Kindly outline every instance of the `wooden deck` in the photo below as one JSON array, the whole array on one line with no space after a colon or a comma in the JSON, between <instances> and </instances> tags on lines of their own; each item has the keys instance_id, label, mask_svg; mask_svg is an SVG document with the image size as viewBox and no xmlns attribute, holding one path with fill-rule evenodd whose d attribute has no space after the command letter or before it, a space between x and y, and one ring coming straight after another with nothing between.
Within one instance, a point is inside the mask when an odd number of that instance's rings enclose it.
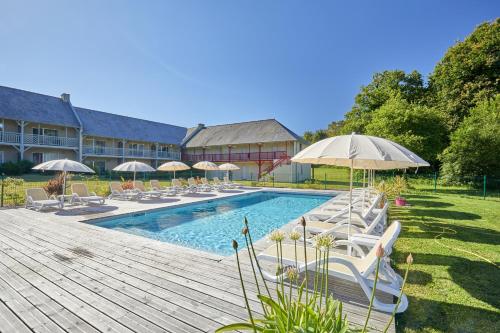
<instances>
[{"instance_id":1,"label":"wooden deck","mask_svg":"<svg viewBox=\"0 0 500 333\"><path fill-rule=\"evenodd\" d=\"M233 257L226 258L132 235L63 219L52 219L45 213L35 213L24 209L0 210L0 332L212 332L221 325L246 320L247 314ZM349 320L355 324L362 324L367 309L357 285L347 285L334 281L335 296L343 300ZM244 272L251 308L257 312L260 308L256 296L256 288L248 264L244 264ZM389 314L374 312L370 324L374 331L381 330L389 318ZM394 332L394 324L389 331Z\"/></svg>"}]
</instances>

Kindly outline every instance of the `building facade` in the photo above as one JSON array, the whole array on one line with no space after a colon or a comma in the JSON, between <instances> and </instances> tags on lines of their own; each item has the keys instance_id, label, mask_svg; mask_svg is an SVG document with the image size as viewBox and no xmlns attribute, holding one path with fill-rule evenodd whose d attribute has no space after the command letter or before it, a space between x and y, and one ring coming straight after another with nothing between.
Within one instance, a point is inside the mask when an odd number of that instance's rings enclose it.
<instances>
[{"instance_id":1,"label":"building facade","mask_svg":"<svg viewBox=\"0 0 500 333\"><path fill-rule=\"evenodd\" d=\"M49 160L64 158L80 161L99 171L111 170L117 165L125 161L135 160L142 161L156 167L166 161L181 160L191 163L206 160L218 163L229 162L238 165L241 169L232 173L235 179L250 179L254 180L272 176L275 180L295 182L310 178L310 166L292 163L289 158L306 146L306 142L299 136L274 119L212 126L205 126L201 124L196 127L188 128L124 116L78 107L72 105L69 94L63 94L59 97L49 96L12 88L0 86L0 163L10 161L29 160L37 164Z\"/></svg>"}]
</instances>

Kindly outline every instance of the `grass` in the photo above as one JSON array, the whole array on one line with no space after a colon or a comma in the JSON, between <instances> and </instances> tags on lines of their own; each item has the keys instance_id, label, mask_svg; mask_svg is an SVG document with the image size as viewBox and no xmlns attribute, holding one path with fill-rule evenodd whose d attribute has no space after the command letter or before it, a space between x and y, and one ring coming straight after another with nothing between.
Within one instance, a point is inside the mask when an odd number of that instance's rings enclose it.
<instances>
[{"instance_id":1,"label":"grass","mask_svg":"<svg viewBox=\"0 0 500 333\"><path fill-rule=\"evenodd\" d=\"M500 223L500 203L495 200L485 200L452 194L413 194L406 196L411 206L403 208L392 206L389 219L402 221L403 229L392 256L394 264L402 271L405 258L410 251L414 257L414 263L407 287L410 304L409 309L397 319L398 332L500 332Z\"/></svg>"}]
</instances>

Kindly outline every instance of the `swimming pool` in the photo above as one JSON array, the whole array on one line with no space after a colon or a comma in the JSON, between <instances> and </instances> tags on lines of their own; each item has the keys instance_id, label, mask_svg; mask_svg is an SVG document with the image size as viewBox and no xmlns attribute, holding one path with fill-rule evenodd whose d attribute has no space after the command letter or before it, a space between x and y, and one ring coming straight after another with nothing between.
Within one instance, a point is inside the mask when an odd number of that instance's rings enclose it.
<instances>
[{"instance_id":1,"label":"swimming pool","mask_svg":"<svg viewBox=\"0 0 500 333\"><path fill-rule=\"evenodd\" d=\"M242 246L246 242L241 234L244 216L248 219L254 241L263 237L271 231L280 227L330 199L331 196L294 194L271 192L259 192L247 195L216 200L174 208L169 208L137 214L100 220L91 223L102 227L121 231L162 241L223 255L229 255L234 253L231 244L232 239L236 239Z\"/></svg>"}]
</instances>

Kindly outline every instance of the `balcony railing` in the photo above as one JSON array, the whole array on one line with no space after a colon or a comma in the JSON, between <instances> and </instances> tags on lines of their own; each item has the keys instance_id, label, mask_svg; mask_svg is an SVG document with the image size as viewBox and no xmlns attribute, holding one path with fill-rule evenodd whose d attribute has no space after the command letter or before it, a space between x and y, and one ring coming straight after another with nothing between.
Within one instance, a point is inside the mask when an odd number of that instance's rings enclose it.
<instances>
[{"instance_id":1,"label":"balcony railing","mask_svg":"<svg viewBox=\"0 0 500 333\"><path fill-rule=\"evenodd\" d=\"M25 134L23 142L25 145L32 146L48 146L61 147L78 148L79 144L78 142L78 138L67 137L53 136L41 135ZM0 131L0 142L14 144L21 144L21 133L13 132L6 132Z\"/></svg>"},{"instance_id":2,"label":"balcony railing","mask_svg":"<svg viewBox=\"0 0 500 333\"><path fill-rule=\"evenodd\" d=\"M161 159L180 160L180 152L167 152L151 150L142 150L136 149L108 147L90 146L83 146L83 154L89 156L104 156L123 157L132 158Z\"/></svg>"},{"instance_id":3,"label":"balcony railing","mask_svg":"<svg viewBox=\"0 0 500 333\"><path fill-rule=\"evenodd\" d=\"M196 162L200 161L223 162L233 162L256 161L270 161L282 159L288 156L286 151L277 151L271 152L263 151L264 152L232 153L214 154L210 153L202 154L183 154L183 160L187 161Z\"/></svg>"},{"instance_id":4,"label":"balcony railing","mask_svg":"<svg viewBox=\"0 0 500 333\"><path fill-rule=\"evenodd\" d=\"M5 143L19 144L21 140L19 139L21 138L20 133L12 132L6 132L0 131L0 142Z\"/></svg>"},{"instance_id":5,"label":"balcony railing","mask_svg":"<svg viewBox=\"0 0 500 333\"><path fill-rule=\"evenodd\" d=\"M70 147L77 148L79 145L78 138L67 137L55 136L42 135L24 134L24 143L28 145L54 146Z\"/></svg>"}]
</instances>

